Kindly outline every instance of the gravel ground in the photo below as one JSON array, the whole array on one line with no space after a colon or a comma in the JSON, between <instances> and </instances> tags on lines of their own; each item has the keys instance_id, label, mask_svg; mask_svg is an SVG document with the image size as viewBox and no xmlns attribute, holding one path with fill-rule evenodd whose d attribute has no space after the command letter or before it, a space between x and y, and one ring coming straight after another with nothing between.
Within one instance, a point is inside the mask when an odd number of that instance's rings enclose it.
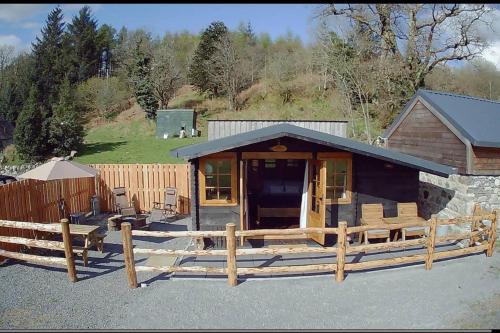
<instances>
[{"instance_id":1,"label":"gravel ground","mask_svg":"<svg viewBox=\"0 0 500 333\"><path fill-rule=\"evenodd\" d=\"M138 273L139 282L148 282L148 287L131 290L127 286L119 232L110 232L106 238L105 253L90 252L89 267L83 267L77 259L77 273L80 281L74 284L68 281L66 270L11 261L0 266L0 296L0 329L253 329L423 329L500 328L500 251L490 258L480 254L435 263L429 272L420 265L347 274L344 283L336 283L333 275L305 276L294 278L275 278L241 281L237 287L229 287L225 279L170 278L164 274ZM142 247L185 248L189 245L186 239L163 239L154 244L134 238L134 243ZM168 227L186 231L186 220L179 220ZM146 259L137 257L141 264L147 264Z\"/></svg>"}]
</instances>

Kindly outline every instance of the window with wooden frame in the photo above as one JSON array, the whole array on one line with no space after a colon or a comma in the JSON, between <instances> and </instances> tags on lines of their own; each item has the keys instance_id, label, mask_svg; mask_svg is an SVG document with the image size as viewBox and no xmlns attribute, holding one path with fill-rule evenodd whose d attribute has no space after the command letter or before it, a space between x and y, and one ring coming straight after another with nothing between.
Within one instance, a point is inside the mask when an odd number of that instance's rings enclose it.
<instances>
[{"instance_id":1,"label":"window with wooden frame","mask_svg":"<svg viewBox=\"0 0 500 333\"><path fill-rule=\"evenodd\" d=\"M326 204L350 204L352 195L352 154L341 152L339 153L318 153L318 159L326 161Z\"/></svg>"},{"instance_id":2,"label":"window with wooden frame","mask_svg":"<svg viewBox=\"0 0 500 333\"><path fill-rule=\"evenodd\" d=\"M206 206L231 206L237 204L237 170L236 153L219 153L200 158L199 171L199 180L200 204Z\"/></svg>"}]
</instances>

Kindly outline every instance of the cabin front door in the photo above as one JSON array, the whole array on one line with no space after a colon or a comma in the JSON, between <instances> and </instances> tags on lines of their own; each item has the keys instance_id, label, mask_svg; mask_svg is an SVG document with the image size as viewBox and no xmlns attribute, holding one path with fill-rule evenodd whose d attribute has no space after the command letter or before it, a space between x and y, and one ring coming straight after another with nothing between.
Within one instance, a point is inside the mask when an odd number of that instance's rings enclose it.
<instances>
[{"instance_id":1,"label":"cabin front door","mask_svg":"<svg viewBox=\"0 0 500 333\"><path fill-rule=\"evenodd\" d=\"M326 161L313 160L309 160L309 166L308 207L308 220L307 227L314 227L325 228L325 205L326 183ZM322 245L324 245L325 239L325 234L310 234L310 238Z\"/></svg>"}]
</instances>

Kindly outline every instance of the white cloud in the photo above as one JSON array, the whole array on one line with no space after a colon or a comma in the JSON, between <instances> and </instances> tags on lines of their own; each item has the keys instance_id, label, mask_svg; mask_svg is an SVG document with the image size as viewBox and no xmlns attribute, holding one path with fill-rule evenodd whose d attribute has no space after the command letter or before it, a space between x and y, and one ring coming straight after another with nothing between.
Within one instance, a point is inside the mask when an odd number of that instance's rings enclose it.
<instances>
[{"instance_id":1,"label":"white cloud","mask_svg":"<svg viewBox=\"0 0 500 333\"><path fill-rule=\"evenodd\" d=\"M0 35L0 45L9 45L14 47L15 53L21 53L19 52L29 51L30 47L31 47L31 43L29 43L25 44L18 36L11 34L9 35Z\"/></svg>"},{"instance_id":2,"label":"white cloud","mask_svg":"<svg viewBox=\"0 0 500 333\"><path fill-rule=\"evenodd\" d=\"M491 43L491 45L483 51L482 56L484 59L491 62L495 65L498 70L500 70L500 41L496 41L498 42Z\"/></svg>"},{"instance_id":3,"label":"white cloud","mask_svg":"<svg viewBox=\"0 0 500 333\"><path fill-rule=\"evenodd\" d=\"M0 21L4 21L10 23L19 21L30 17L44 10L48 6L45 4L0 4Z\"/></svg>"},{"instance_id":4,"label":"white cloud","mask_svg":"<svg viewBox=\"0 0 500 333\"><path fill-rule=\"evenodd\" d=\"M15 35L0 35L0 45L10 45L16 47L20 46L22 44L22 40L18 37Z\"/></svg>"}]
</instances>

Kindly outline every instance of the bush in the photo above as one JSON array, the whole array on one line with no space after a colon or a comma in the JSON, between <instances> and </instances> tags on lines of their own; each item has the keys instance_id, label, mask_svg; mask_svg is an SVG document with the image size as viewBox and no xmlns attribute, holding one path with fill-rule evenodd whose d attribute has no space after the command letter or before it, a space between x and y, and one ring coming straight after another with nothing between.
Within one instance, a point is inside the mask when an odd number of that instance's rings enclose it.
<instances>
[{"instance_id":1,"label":"bush","mask_svg":"<svg viewBox=\"0 0 500 333\"><path fill-rule=\"evenodd\" d=\"M95 77L89 79L78 86L76 97L78 105L82 107L88 112L94 112L103 117L110 118L131 106L129 101L131 94L128 84L115 77L108 78L108 79Z\"/></svg>"}]
</instances>

